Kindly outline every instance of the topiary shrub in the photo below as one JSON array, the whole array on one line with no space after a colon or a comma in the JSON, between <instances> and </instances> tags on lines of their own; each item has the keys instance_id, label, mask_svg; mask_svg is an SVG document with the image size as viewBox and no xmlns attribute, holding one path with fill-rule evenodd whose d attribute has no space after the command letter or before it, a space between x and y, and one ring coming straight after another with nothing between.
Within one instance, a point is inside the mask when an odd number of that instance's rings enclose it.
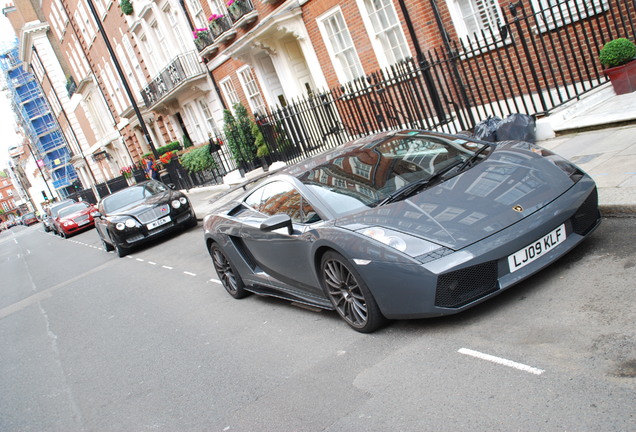
<instances>
[{"instance_id":1,"label":"topiary shrub","mask_svg":"<svg viewBox=\"0 0 636 432\"><path fill-rule=\"evenodd\" d=\"M604 67L609 68L620 66L630 62L636 55L636 45L628 39L624 38L618 38L606 43L600 51L599 56L599 60Z\"/></svg>"},{"instance_id":2,"label":"topiary shrub","mask_svg":"<svg viewBox=\"0 0 636 432\"><path fill-rule=\"evenodd\" d=\"M183 154L180 158L181 165L191 174L197 172L211 169L216 167L216 163L210 152L210 145L206 143L206 145L192 149L187 153Z\"/></svg>"},{"instance_id":3,"label":"topiary shrub","mask_svg":"<svg viewBox=\"0 0 636 432\"><path fill-rule=\"evenodd\" d=\"M129 15L133 14L134 9L130 1L128 0L121 0L120 3L120 8L124 14Z\"/></svg>"},{"instance_id":4,"label":"topiary shrub","mask_svg":"<svg viewBox=\"0 0 636 432\"><path fill-rule=\"evenodd\" d=\"M269 149L266 143L263 135L260 129L256 123L252 123L251 130L252 128L252 135L256 138L254 143L256 147L256 156L260 158L269 155L270 153Z\"/></svg>"},{"instance_id":5,"label":"topiary shrub","mask_svg":"<svg viewBox=\"0 0 636 432\"><path fill-rule=\"evenodd\" d=\"M177 151L181 149L181 145L178 141L174 141L158 148L157 147L157 152L160 156L170 151Z\"/></svg>"},{"instance_id":6,"label":"topiary shrub","mask_svg":"<svg viewBox=\"0 0 636 432\"><path fill-rule=\"evenodd\" d=\"M230 110L224 110L224 131L227 145L231 152L234 160L238 163L242 162L247 163L251 162L256 156L256 149L254 145L254 136L252 135L251 122L244 107L240 104L235 104L234 109L236 113L236 119Z\"/></svg>"}]
</instances>

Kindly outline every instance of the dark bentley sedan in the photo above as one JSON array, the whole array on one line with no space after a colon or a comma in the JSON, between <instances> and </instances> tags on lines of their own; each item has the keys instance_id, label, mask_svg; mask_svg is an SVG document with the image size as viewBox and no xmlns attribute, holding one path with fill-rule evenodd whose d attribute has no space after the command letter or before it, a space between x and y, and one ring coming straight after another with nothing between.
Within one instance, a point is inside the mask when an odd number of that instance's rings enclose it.
<instances>
[{"instance_id":1,"label":"dark bentley sedan","mask_svg":"<svg viewBox=\"0 0 636 432\"><path fill-rule=\"evenodd\" d=\"M196 226L197 222L195 213L187 197L182 193L172 189L159 181L151 180L131 186L106 197L101 200L98 205L98 212L93 214L95 221L95 226L106 251L115 250L119 257L125 256L130 249L140 244L168 233L178 228L187 228Z\"/></svg>"},{"instance_id":2,"label":"dark bentley sedan","mask_svg":"<svg viewBox=\"0 0 636 432\"><path fill-rule=\"evenodd\" d=\"M204 218L204 236L216 271L227 292L237 299L252 293L273 296L336 311L355 331L372 332L389 319L430 317L458 313L502 292L563 256L591 233L600 223L595 182L572 163L528 142L487 143L457 136L420 131L405 130L366 137L280 171Z\"/></svg>"}]
</instances>

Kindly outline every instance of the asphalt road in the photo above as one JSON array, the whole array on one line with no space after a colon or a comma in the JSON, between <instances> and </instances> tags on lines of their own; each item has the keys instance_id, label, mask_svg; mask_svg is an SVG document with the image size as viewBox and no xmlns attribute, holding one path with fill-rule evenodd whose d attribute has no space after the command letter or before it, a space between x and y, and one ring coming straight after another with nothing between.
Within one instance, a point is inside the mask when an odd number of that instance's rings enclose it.
<instances>
[{"instance_id":1,"label":"asphalt road","mask_svg":"<svg viewBox=\"0 0 636 432\"><path fill-rule=\"evenodd\" d=\"M460 315L436 319L396 322L372 335L358 334L347 327L334 313L308 310L280 300L256 297L234 301L219 284L206 251L200 226L139 250L122 259L103 250L94 230L65 240L43 232L40 226L14 228L0 236L0 431L606 431L636 430L636 219L606 219L592 237L550 268L490 301Z\"/></svg>"}]
</instances>

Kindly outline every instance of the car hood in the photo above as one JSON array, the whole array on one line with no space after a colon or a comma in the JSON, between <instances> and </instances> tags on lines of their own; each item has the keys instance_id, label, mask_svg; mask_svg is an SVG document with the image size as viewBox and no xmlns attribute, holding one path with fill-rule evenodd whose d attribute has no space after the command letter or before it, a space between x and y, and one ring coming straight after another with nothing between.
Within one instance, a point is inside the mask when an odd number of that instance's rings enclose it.
<instances>
[{"instance_id":1,"label":"car hood","mask_svg":"<svg viewBox=\"0 0 636 432\"><path fill-rule=\"evenodd\" d=\"M144 200L133 203L121 208L116 211L109 214L108 216L130 216L137 217L148 210L164 204L168 204L173 198L173 191L166 191L150 196Z\"/></svg>"},{"instance_id":2,"label":"car hood","mask_svg":"<svg viewBox=\"0 0 636 432\"><path fill-rule=\"evenodd\" d=\"M528 143L508 143L498 147L489 158L463 173L423 191L407 199L346 216L336 221L337 226L354 230L375 226L380 226L421 238L455 250L460 249L510 226L547 205L573 186L573 181L555 164L544 158L527 150Z\"/></svg>"}]
</instances>

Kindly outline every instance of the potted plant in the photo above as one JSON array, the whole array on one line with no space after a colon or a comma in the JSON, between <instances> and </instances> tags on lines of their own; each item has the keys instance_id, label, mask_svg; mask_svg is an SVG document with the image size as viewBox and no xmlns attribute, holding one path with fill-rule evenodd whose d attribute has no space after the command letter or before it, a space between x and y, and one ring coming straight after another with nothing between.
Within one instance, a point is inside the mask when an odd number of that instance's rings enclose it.
<instances>
[{"instance_id":1,"label":"potted plant","mask_svg":"<svg viewBox=\"0 0 636 432\"><path fill-rule=\"evenodd\" d=\"M604 45L599 54L599 59L601 63L605 68L604 73L608 76L617 95L629 93L636 90L636 63L635 59L636 53L636 44L625 38L619 38L611 41Z\"/></svg>"},{"instance_id":2,"label":"potted plant","mask_svg":"<svg viewBox=\"0 0 636 432\"><path fill-rule=\"evenodd\" d=\"M120 3L120 7L122 12L127 15L132 15L134 11L133 7L130 1L128 0L121 0Z\"/></svg>"}]
</instances>

